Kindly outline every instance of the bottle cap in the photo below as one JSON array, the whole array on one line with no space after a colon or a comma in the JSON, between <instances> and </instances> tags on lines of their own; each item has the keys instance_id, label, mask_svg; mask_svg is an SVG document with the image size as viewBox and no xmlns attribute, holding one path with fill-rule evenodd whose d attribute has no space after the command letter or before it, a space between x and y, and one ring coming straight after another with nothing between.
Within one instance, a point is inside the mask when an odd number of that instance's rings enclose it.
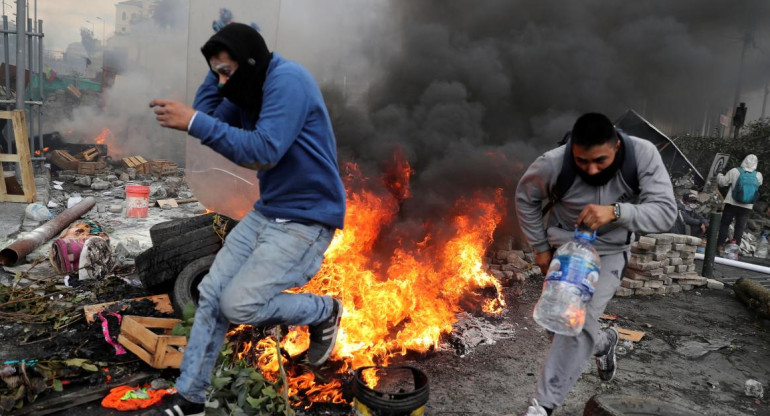
<instances>
[{"instance_id":1,"label":"bottle cap","mask_svg":"<svg viewBox=\"0 0 770 416\"><path fill-rule=\"evenodd\" d=\"M575 238L575 239L587 241L592 243L596 238L596 231L591 232L590 230L581 230L580 228L576 227L574 232Z\"/></svg>"}]
</instances>

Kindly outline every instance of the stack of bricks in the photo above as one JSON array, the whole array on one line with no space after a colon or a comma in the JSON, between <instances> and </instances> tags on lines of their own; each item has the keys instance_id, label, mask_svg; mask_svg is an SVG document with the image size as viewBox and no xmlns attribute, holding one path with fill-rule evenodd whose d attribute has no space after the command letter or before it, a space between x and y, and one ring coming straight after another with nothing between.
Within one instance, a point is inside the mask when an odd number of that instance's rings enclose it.
<instances>
[{"instance_id":1,"label":"stack of bricks","mask_svg":"<svg viewBox=\"0 0 770 416\"><path fill-rule=\"evenodd\" d=\"M631 257L624 273L621 285L616 292L616 296L663 294L677 293L707 284L707 279L698 275L694 260L697 249L701 242L700 238L690 236L666 233L668 234L651 234L640 237L639 241L633 243L631 247Z\"/></svg>"},{"instance_id":2,"label":"stack of bricks","mask_svg":"<svg viewBox=\"0 0 770 416\"><path fill-rule=\"evenodd\" d=\"M490 250L489 257L484 258L485 269L493 276L504 286L509 287L516 283L523 283L528 277L539 276L541 275L540 269L534 263L534 253L517 250Z\"/></svg>"}]
</instances>

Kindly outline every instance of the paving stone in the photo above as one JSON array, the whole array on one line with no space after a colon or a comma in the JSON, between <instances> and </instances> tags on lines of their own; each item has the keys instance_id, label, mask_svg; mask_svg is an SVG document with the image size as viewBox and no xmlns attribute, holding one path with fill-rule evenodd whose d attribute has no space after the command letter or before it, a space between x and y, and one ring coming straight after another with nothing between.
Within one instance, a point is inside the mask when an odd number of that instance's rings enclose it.
<instances>
[{"instance_id":1,"label":"paving stone","mask_svg":"<svg viewBox=\"0 0 770 416\"><path fill-rule=\"evenodd\" d=\"M669 235L663 234L649 234L646 236L656 240L656 245L661 245L670 244L673 242L673 238Z\"/></svg>"},{"instance_id":2,"label":"paving stone","mask_svg":"<svg viewBox=\"0 0 770 416\"><path fill-rule=\"evenodd\" d=\"M665 272L667 275L675 272L675 270L676 266L666 266L665 268L666 272Z\"/></svg>"},{"instance_id":3,"label":"paving stone","mask_svg":"<svg viewBox=\"0 0 770 416\"><path fill-rule=\"evenodd\" d=\"M647 287L642 287L644 288L640 288L634 289L634 293L635 295L646 296L652 295L654 293L654 289Z\"/></svg>"},{"instance_id":4,"label":"paving stone","mask_svg":"<svg viewBox=\"0 0 770 416\"><path fill-rule=\"evenodd\" d=\"M707 287L710 289L717 289L719 290L724 289L725 286L724 283L713 279L707 279Z\"/></svg>"},{"instance_id":5,"label":"paving stone","mask_svg":"<svg viewBox=\"0 0 770 416\"><path fill-rule=\"evenodd\" d=\"M636 290L623 287L618 287L615 293L615 296L620 297L627 297L631 296L636 292L634 291Z\"/></svg>"},{"instance_id":6,"label":"paving stone","mask_svg":"<svg viewBox=\"0 0 770 416\"><path fill-rule=\"evenodd\" d=\"M681 273L689 271L688 270L689 265L679 265L675 266L676 270L674 270L678 273Z\"/></svg>"},{"instance_id":7,"label":"paving stone","mask_svg":"<svg viewBox=\"0 0 770 416\"><path fill-rule=\"evenodd\" d=\"M695 264L691 264L687 266L687 271L691 272L696 271L696 266Z\"/></svg>"},{"instance_id":8,"label":"paving stone","mask_svg":"<svg viewBox=\"0 0 770 416\"><path fill-rule=\"evenodd\" d=\"M635 262L646 262L653 261L654 257L654 253L632 253L630 260L630 261Z\"/></svg>"},{"instance_id":9,"label":"paving stone","mask_svg":"<svg viewBox=\"0 0 770 416\"><path fill-rule=\"evenodd\" d=\"M682 288L681 285L677 284L673 284L669 286L671 289L671 293L680 293L682 292Z\"/></svg>"},{"instance_id":10,"label":"paving stone","mask_svg":"<svg viewBox=\"0 0 770 416\"><path fill-rule=\"evenodd\" d=\"M664 285L668 286L672 284L673 283L673 279L669 278L671 277L667 277L663 279L663 281Z\"/></svg>"},{"instance_id":11,"label":"paving stone","mask_svg":"<svg viewBox=\"0 0 770 416\"><path fill-rule=\"evenodd\" d=\"M655 261L639 262L632 259L629 263L627 267L638 270L646 270L657 269L663 266L660 261Z\"/></svg>"},{"instance_id":12,"label":"paving stone","mask_svg":"<svg viewBox=\"0 0 770 416\"><path fill-rule=\"evenodd\" d=\"M694 259L695 255L695 252L681 252L681 257L684 259Z\"/></svg>"},{"instance_id":13,"label":"paving stone","mask_svg":"<svg viewBox=\"0 0 770 416\"><path fill-rule=\"evenodd\" d=\"M681 251L685 251L686 245L687 244L679 243L673 245L673 250L683 252Z\"/></svg>"},{"instance_id":14,"label":"paving stone","mask_svg":"<svg viewBox=\"0 0 770 416\"><path fill-rule=\"evenodd\" d=\"M668 288L660 286L662 287L654 288L654 292L655 294L664 295L667 293L667 289Z\"/></svg>"},{"instance_id":15,"label":"paving stone","mask_svg":"<svg viewBox=\"0 0 770 416\"><path fill-rule=\"evenodd\" d=\"M695 246L699 246L702 242L702 239L694 236L688 236L688 239L687 244Z\"/></svg>"},{"instance_id":16,"label":"paving stone","mask_svg":"<svg viewBox=\"0 0 770 416\"><path fill-rule=\"evenodd\" d=\"M90 187L95 190L106 190L110 188L111 184L108 182L98 181L100 182L93 182Z\"/></svg>"},{"instance_id":17,"label":"paving stone","mask_svg":"<svg viewBox=\"0 0 770 416\"><path fill-rule=\"evenodd\" d=\"M108 211L112 213L122 213L123 209L122 205L111 205L108 207Z\"/></svg>"},{"instance_id":18,"label":"paving stone","mask_svg":"<svg viewBox=\"0 0 770 416\"><path fill-rule=\"evenodd\" d=\"M663 282L659 280L649 280L643 282L644 286L642 287L653 288L658 288L663 287Z\"/></svg>"},{"instance_id":19,"label":"paving stone","mask_svg":"<svg viewBox=\"0 0 770 416\"><path fill-rule=\"evenodd\" d=\"M687 242L688 240L688 235L684 235L669 233L664 234L671 237L674 244L683 244Z\"/></svg>"},{"instance_id":20,"label":"paving stone","mask_svg":"<svg viewBox=\"0 0 770 416\"><path fill-rule=\"evenodd\" d=\"M663 261L668 259L668 252L664 252L666 253L654 253L653 256L653 260L656 261Z\"/></svg>"},{"instance_id":21,"label":"paving stone","mask_svg":"<svg viewBox=\"0 0 770 416\"><path fill-rule=\"evenodd\" d=\"M502 266L498 264L489 264L488 267L488 269L493 270L501 270L501 268Z\"/></svg>"},{"instance_id":22,"label":"paving stone","mask_svg":"<svg viewBox=\"0 0 770 416\"><path fill-rule=\"evenodd\" d=\"M639 280L644 281L653 279L653 277L645 275L640 272L630 269L626 269L624 273L624 277L634 280Z\"/></svg>"},{"instance_id":23,"label":"paving stone","mask_svg":"<svg viewBox=\"0 0 770 416\"><path fill-rule=\"evenodd\" d=\"M642 244L654 246L656 243L656 239L649 236L641 236L638 241L641 245Z\"/></svg>"},{"instance_id":24,"label":"paving stone","mask_svg":"<svg viewBox=\"0 0 770 416\"><path fill-rule=\"evenodd\" d=\"M695 259L693 258L689 258L691 259L682 259L682 263L680 264L687 265L691 265L695 264Z\"/></svg>"},{"instance_id":25,"label":"paving stone","mask_svg":"<svg viewBox=\"0 0 770 416\"><path fill-rule=\"evenodd\" d=\"M669 265L674 266L676 266L681 265L683 260L680 258L669 258L668 261Z\"/></svg>"},{"instance_id":26,"label":"paving stone","mask_svg":"<svg viewBox=\"0 0 770 416\"><path fill-rule=\"evenodd\" d=\"M681 253L676 251L672 251L668 253L669 258L681 258Z\"/></svg>"},{"instance_id":27,"label":"paving stone","mask_svg":"<svg viewBox=\"0 0 770 416\"><path fill-rule=\"evenodd\" d=\"M631 246L631 252L634 253L647 253L652 251L655 249L655 245L646 243L634 242Z\"/></svg>"},{"instance_id":28,"label":"paving stone","mask_svg":"<svg viewBox=\"0 0 770 416\"><path fill-rule=\"evenodd\" d=\"M640 280L635 280L628 278L623 278L621 282L621 286L625 288L633 289L643 287L644 285L644 281Z\"/></svg>"},{"instance_id":29,"label":"paving stone","mask_svg":"<svg viewBox=\"0 0 770 416\"><path fill-rule=\"evenodd\" d=\"M694 287L693 285L683 284L684 285L680 285L683 292L684 291L688 291L694 289Z\"/></svg>"}]
</instances>

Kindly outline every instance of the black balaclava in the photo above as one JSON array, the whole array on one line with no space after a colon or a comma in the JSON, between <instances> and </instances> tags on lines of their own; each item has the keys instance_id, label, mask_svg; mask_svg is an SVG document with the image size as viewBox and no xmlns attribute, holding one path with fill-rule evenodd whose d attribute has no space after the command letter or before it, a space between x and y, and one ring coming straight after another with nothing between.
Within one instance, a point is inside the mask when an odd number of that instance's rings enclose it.
<instances>
[{"instance_id":1,"label":"black balaclava","mask_svg":"<svg viewBox=\"0 0 770 416\"><path fill-rule=\"evenodd\" d=\"M267 69L272 58L272 54L268 49L263 37L253 27L240 23L230 23L224 27L210 38L201 50L208 64L212 56L208 51L225 49L233 60L238 61L238 67L225 84L220 89L220 94L227 99L247 112L255 121L258 117L262 106L263 86L266 76Z\"/></svg>"},{"instance_id":2,"label":"black balaclava","mask_svg":"<svg viewBox=\"0 0 770 416\"><path fill-rule=\"evenodd\" d=\"M593 175L590 175L576 165L575 167L579 176L587 185L598 187L603 186L613 179L622 165L625 153L622 141L620 148L616 153L615 158L611 165L598 173Z\"/></svg>"}]
</instances>

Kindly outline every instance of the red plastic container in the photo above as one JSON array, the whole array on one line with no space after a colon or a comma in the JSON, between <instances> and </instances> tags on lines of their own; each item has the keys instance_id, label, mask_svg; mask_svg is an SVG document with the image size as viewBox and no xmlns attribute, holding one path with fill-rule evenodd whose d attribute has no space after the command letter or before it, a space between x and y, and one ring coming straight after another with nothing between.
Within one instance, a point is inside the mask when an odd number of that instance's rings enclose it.
<instances>
[{"instance_id":1,"label":"red plastic container","mask_svg":"<svg viewBox=\"0 0 770 416\"><path fill-rule=\"evenodd\" d=\"M139 218L146 218L148 213L150 188L148 186L134 185L126 185L126 217Z\"/></svg>"}]
</instances>

